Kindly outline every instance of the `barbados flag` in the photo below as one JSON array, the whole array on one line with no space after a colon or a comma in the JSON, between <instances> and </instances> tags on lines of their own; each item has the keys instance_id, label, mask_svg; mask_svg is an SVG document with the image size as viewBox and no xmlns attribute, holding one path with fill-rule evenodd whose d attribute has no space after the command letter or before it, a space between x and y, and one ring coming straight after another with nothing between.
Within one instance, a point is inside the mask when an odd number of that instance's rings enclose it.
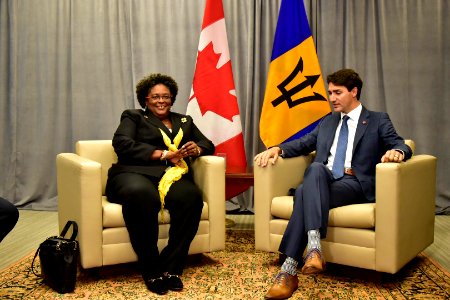
<instances>
[{"instance_id":1,"label":"barbados flag","mask_svg":"<svg viewBox=\"0 0 450 300\"><path fill-rule=\"evenodd\" d=\"M260 120L260 136L266 147L277 145L300 137L312 131L322 118L331 111L327 98L322 76L304 5L302 0L282 0L279 13L273 47L263 105Z\"/></svg>"}]
</instances>

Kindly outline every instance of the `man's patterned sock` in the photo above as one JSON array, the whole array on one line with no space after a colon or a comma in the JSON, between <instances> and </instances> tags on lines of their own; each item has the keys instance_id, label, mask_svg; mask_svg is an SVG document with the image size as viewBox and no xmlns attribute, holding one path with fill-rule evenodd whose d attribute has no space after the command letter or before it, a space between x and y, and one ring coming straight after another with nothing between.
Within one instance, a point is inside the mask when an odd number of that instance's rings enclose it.
<instances>
[{"instance_id":1,"label":"man's patterned sock","mask_svg":"<svg viewBox=\"0 0 450 300\"><path fill-rule=\"evenodd\" d=\"M320 233L319 230L309 230L307 233L308 237L307 252L312 251L310 250L316 249L319 251L321 251L320 237Z\"/></svg>"},{"instance_id":2,"label":"man's patterned sock","mask_svg":"<svg viewBox=\"0 0 450 300\"><path fill-rule=\"evenodd\" d=\"M298 262L292 258L291 257L287 257L283 264L281 268L282 271L294 276L297 274L297 268Z\"/></svg>"}]
</instances>

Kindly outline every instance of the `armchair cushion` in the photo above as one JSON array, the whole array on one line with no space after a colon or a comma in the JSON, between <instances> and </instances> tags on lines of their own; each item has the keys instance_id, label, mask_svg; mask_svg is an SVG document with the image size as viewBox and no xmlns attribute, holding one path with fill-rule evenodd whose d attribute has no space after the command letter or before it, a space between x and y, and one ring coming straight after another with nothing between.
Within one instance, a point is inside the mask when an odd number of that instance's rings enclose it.
<instances>
[{"instance_id":1,"label":"armchair cushion","mask_svg":"<svg viewBox=\"0 0 450 300\"><path fill-rule=\"evenodd\" d=\"M375 228L375 203L365 203L363 204L357 204L339 207L330 210L329 215L329 226L356 228ZM288 220L290 219L293 209L293 196L281 196L279 197L274 197L271 203L271 214L274 218L278 218Z\"/></svg>"},{"instance_id":2,"label":"armchair cushion","mask_svg":"<svg viewBox=\"0 0 450 300\"><path fill-rule=\"evenodd\" d=\"M103 219L103 228L120 227L125 227L125 222L123 218L122 209L122 205L114 203L110 203L105 196L102 197ZM170 224L170 215L168 210L164 208L164 220L159 212L158 219L158 224L162 225L163 224ZM208 207L208 203L204 202L201 216L201 220L209 220Z\"/></svg>"}]
</instances>

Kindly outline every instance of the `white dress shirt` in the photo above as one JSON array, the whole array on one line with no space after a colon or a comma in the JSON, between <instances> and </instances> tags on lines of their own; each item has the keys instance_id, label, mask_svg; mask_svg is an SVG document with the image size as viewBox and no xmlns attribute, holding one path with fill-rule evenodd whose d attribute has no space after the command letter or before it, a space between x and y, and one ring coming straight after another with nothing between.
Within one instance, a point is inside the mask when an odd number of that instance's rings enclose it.
<instances>
[{"instance_id":1,"label":"white dress shirt","mask_svg":"<svg viewBox=\"0 0 450 300\"><path fill-rule=\"evenodd\" d=\"M352 157L352 153L355 135L358 122L362 110L362 106L360 103L357 107L347 114L349 118L347 122L348 126L348 140L344 168L351 168ZM336 130L335 136L330 150L330 154L329 154L327 167L331 170L334 162L336 151L339 133L341 128L342 123L342 119L345 114L341 112L341 119Z\"/></svg>"}]
</instances>

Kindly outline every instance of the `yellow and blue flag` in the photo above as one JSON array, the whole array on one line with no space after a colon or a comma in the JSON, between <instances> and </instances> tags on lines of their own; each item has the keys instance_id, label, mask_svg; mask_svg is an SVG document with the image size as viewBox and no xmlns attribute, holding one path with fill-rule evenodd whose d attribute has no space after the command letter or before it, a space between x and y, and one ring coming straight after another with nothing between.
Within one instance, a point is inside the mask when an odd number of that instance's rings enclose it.
<instances>
[{"instance_id":1,"label":"yellow and blue flag","mask_svg":"<svg viewBox=\"0 0 450 300\"><path fill-rule=\"evenodd\" d=\"M331 111L328 101L326 92L316 51L307 18L303 0L282 0L278 18L263 105L260 120L260 136L266 147L277 145L300 137L312 131L322 118Z\"/></svg>"}]
</instances>

